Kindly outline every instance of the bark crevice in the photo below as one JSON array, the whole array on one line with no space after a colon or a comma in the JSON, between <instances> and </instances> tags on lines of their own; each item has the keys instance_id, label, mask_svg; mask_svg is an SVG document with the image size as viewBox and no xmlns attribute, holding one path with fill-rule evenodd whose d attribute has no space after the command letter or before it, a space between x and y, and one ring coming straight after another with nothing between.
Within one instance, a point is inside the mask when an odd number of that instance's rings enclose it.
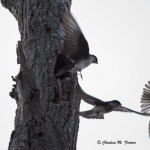
<instances>
[{"instance_id":1,"label":"bark crevice","mask_svg":"<svg viewBox=\"0 0 150 150\"><path fill-rule=\"evenodd\" d=\"M45 0L41 1L37 0L1 0L2 4L13 14L18 22L19 30L21 35L21 39L18 43L17 50L17 63L20 64L20 70L17 76L13 78L16 83L9 95L16 100L17 107L15 121L15 128L12 133L9 145L9 150L47 150L51 149L56 150L75 150L79 123L79 118L78 114L80 102L80 98L76 95L76 86L78 82L77 75L71 76L66 75L61 78L56 78L55 75L56 63L61 53L63 56L64 32L62 21L63 16L66 3L69 8L71 4L70 0L65 1L59 0Z\"/></svg>"}]
</instances>

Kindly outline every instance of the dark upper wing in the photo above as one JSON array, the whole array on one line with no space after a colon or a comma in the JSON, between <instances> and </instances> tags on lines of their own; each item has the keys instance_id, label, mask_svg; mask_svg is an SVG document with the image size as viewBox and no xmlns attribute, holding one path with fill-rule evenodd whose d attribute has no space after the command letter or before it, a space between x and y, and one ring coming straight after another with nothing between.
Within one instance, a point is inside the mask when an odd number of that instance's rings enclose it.
<instances>
[{"instance_id":1,"label":"dark upper wing","mask_svg":"<svg viewBox=\"0 0 150 150\"><path fill-rule=\"evenodd\" d=\"M83 91L79 84L77 86L77 92L80 98L83 99L86 103L96 106L94 105L100 104L98 105L103 105L106 103L101 100L94 97L90 95L89 95Z\"/></svg>"},{"instance_id":2,"label":"dark upper wing","mask_svg":"<svg viewBox=\"0 0 150 150\"><path fill-rule=\"evenodd\" d=\"M114 109L113 111L127 112L135 113L141 115L146 116L150 116L150 113L143 113L136 111L133 110L122 106L118 106L120 107Z\"/></svg>"},{"instance_id":3,"label":"dark upper wing","mask_svg":"<svg viewBox=\"0 0 150 150\"><path fill-rule=\"evenodd\" d=\"M140 111L145 112L149 112L150 110L150 81L147 82L149 83L144 86L147 87L143 89L143 94L141 98L141 104L142 102L141 106L142 110Z\"/></svg>"},{"instance_id":4,"label":"dark upper wing","mask_svg":"<svg viewBox=\"0 0 150 150\"><path fill-rule=\"evenodd\" d=\"M88 44L79 26L69 10L66 8L63 18L63 23L65 31L65 36L64 49L67 57L74 61L75 61L81 58L86 57L89 55L89 49Z\"/></svg>"}]
</instances>

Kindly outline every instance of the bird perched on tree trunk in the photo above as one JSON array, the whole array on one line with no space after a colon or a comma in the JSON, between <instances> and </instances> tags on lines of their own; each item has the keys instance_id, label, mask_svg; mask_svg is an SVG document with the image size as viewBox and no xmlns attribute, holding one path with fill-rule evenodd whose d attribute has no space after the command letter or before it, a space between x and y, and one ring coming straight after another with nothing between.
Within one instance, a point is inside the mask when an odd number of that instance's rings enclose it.
<instances>
[{"instance_id":1,"label":"bird perched on tree trunk","mask_svg":"<svg viewBox=\"0 0 150 150\"><path fill-rule=\"evenodd\" d=\"M66 6L65 12L63 18L63 24L65 33L64 40L64 50L66 58L72 63L67 65L59 69L55 74L57 76L59 76L69 71L70 72L78 72L76 71L82 72L80 71L87 67L92 63L98 63L98 60L96 56L94 55L89 54L89 48L88 43L83 34L78 24Z\"/></svg>"},{"instance_id":2,"label":"bird perched on tree trunk","mask_svg":"<svg viewBox=\"0 0 150 150\"><path fill-rule=\"evenodd\" d=\"M101 100L89 95L83 91L79 85L78 84L78 88L77 90L79 97L85 101L85 102L89 104L94 105L94 108L90 110L86 111L83 111L79 112L79 115L86 118L100 119L104 119L104 114L114 111L127 112L131 112L141 115L146 116L150 116L150 113L144 113L138 112L122 106L120 102L116 100L109 101L105 102Z\"/></svg>"}]
</instances>

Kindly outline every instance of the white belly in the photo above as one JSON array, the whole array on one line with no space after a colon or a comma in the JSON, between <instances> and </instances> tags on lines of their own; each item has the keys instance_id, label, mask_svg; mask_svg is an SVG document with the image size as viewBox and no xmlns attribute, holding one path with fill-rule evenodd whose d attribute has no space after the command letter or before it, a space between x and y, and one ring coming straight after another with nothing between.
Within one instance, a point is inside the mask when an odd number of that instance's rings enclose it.
<instances>
[{"instance_id":1,"label":"white belly","mask_svg":"<svg viewBox=\"0 0 150 150\"><path fill-rule=\"evenodd\" d=\"M87 67L91 64L89 60L90 59L85 59L87 60L82 60L77 62L75 65L75 69L77 70L81 70Z\"/></svg>"},{"instance_id":2,"label":"white belly","mask_svg":"<svg viewBox=\"0 0 150 150\"><path fill-rule=\"evenodd\" d=\"M103 114L106 113L107 113L104 107L102 106L97 106L93 108L94 112L98 112Z\"/></svg>"}]
</instances>

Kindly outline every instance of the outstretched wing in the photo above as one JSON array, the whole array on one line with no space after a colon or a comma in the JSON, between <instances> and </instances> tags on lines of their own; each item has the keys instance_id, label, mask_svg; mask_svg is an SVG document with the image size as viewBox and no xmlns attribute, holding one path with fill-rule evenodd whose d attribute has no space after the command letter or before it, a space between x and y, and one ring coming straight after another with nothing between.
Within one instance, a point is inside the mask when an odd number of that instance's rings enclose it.
<instances>
[{"instance_id":1,"label":"outstretched wing","mask_svg":"<svg viewBox=\"0 0 150 150\"><path fill-rule=\"evenodd\" d=\"M122 106L120 106L116 108L112 111L114 111L127 112L134 113L145 116L150 116L150 113L143 113L136 111L133 110Z\"/></svg>"},{"instance_id":2,"label":"outstretched wing","mask_svg":"<svg viewBox=\"0 0 150 150\"><path fill-rule=\"evenodd\" d=\"M145 84L145 88L143 90L143 94L141 98L141 104L142 102L141 106L142 110L140 111L145 112L149 112L150 110L150 81L148 81L148 84Z\"/></svg>"},{"instance_id":3,"label":"outstretched wing","mask_svg":"<svg viewBox=\"0 0 150 150\"><path fill-rule=\"evenodd\" d=\"M67 58L72 59L70 60L76 61L81 58L86 57L88 57L89 53L89 47L87 42L79 26L69 10L66 8L63 18L63 23L65 31L65 37L64 48Z\"/></svg>"},{"instance_id":4,"label":"outstretched wing","mask_svg":"<svg viewBox=\"0 0 150 150\"><path fill-rule=\"evenodd\" d=\"M87 103L94 106L98 104L101 105L106 105L104 104L106 103L101 100L94 97L90 95L89 95L83 91L79 84L77 86L77 92L80 98L82 99Z\"/></svg>"},{"instance_id":5,"label":"outstretched wing","mask_svg":"<svg viewBox=\"0 0 150 150\"><path fill-rule=\"evenodd\" d=\"M104 119L104 115L102 114L98 114L93 111L93 110L87 110L89 111L85 111L79 112L79 115L85 118L92 119Z\"/></svg>"}]
</instances>

